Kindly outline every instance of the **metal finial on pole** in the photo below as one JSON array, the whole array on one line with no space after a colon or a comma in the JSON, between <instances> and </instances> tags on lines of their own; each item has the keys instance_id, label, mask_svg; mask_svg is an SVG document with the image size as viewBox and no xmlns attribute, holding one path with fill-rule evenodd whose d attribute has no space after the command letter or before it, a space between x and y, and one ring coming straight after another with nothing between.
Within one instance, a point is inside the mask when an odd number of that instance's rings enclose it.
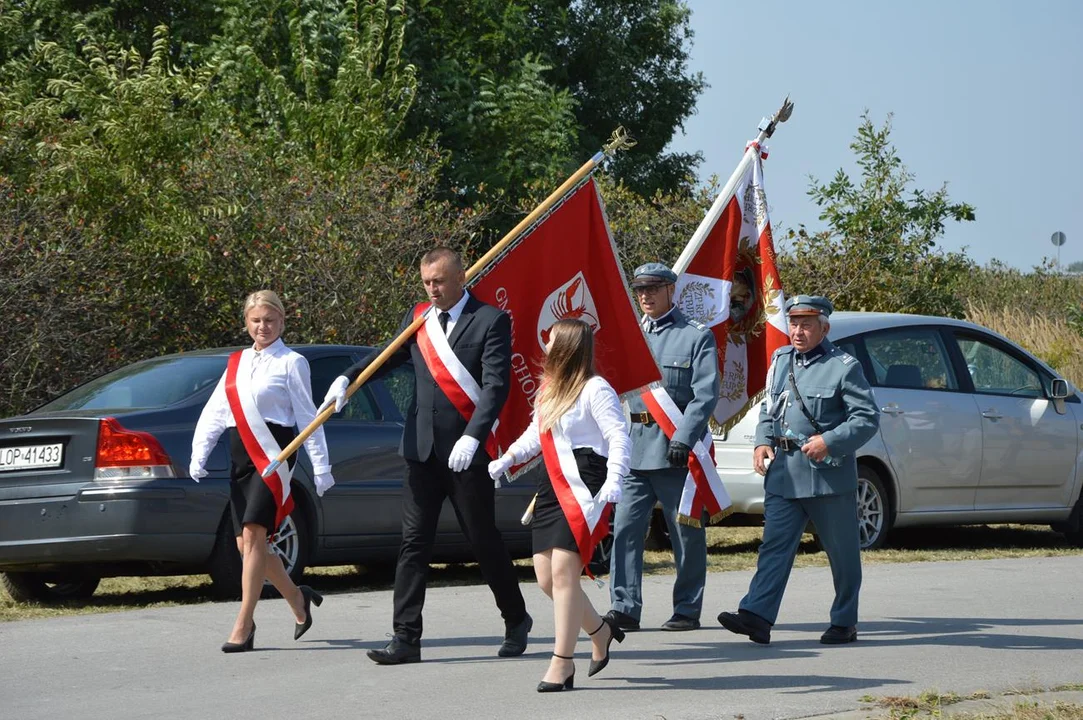
<instances>
[{"instance_id":1,"label":"metal finial on pole","mask_svg":"<svg viewBox=\"0 0 1083 720\"><path fill-rule=\"evenodd\" d=\"M607 156L612 157L617 151L630 149L635 146L637 142L624 126L618 126L612 133L610 137L609 142L603 145L603 153Z\"/></svg>"},{"instance_id":2,"label":"metal finial on pole","mask_svg":"<svg viewBox=\"0 0 1083 720\"><path fill-rule=\"evenodd\" d=\"M778 124L787 121L791 116L794 105L787 95L779 109L769 118L763 118L758 128L760 132L754 141L748 145L737 167L717 197L672 268L673 272L679 276L686 271L692 259L699 250L718 217L732 198L740 180L745 174L753 160L761 152L760 147L766 138L771 137Z\"/></svg>"},{"instance_id":3,"label":"metal finial on pole","mask_svg":"<svg viewBox=\"0 0 1083 720\"><path fill-rule=\"evenodd\" d=\"M778 124L786 122L792 114L794 103L789 100L789 96L787 95L778 111L771 118L766 128L762 128L765 138L771 138Z\"/></svg>"}]
</instances>

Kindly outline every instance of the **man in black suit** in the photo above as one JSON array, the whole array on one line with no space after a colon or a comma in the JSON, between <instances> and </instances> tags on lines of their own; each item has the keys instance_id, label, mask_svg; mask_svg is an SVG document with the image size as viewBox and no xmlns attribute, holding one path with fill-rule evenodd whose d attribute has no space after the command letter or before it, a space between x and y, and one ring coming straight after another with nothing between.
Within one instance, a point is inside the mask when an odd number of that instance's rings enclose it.
<instances>
[{"instance_id":1,"label":"man in black suit","mask_svg":"<svg viewBox=\"0 0 1083 720\"><path fill-rule=\"evenodd\" d=\"M491 458L485 445L509 392L511 352L511 321L507 314L472 297L464 288L465 274L459 254L440 246L422 257L420 274L436 320L431 319L382 365L375 378L412 359L415 372L415 401L408 412L400 452L409 466L403 494L402 540L397 565L394 591L394 636L384 649L368 650L368 657L379 664L397 664L421 661L422 610L433 545L443 501L448 497L505 621L505 639L497 654L504 658L524 653L532 620L526 609L511 559L495 521L494 487L486 469ZM347 370L330 387L320 410L334 402L337 413L346 403L346 388L379 353L373 353ZM427 302L409 311L400 331L430 306Z\"/></svg>"}]
</instances>

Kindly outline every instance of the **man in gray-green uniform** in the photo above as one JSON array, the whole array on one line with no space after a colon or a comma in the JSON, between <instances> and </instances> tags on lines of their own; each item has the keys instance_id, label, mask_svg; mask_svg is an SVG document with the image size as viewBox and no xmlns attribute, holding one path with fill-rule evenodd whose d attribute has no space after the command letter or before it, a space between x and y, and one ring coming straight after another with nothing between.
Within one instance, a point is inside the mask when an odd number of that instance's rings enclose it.
<instances>
[{"instance_id":1,"label":"man in gray-green uniform","mask_svg":"<svg viewBox=\"0 0 1083 720\"><path fill-rule=\"evenodd\" d=\"M810 519L829 558L836 596L830 611L831 625L819 640L825 644L845 644L857 639L858 598L861 581L860 546L857 513L857 468L854 453L878 431L879 410L859 362L833 345L826 337L833 305L824 297L799 295L786 302L791 346L778 349L768 370L765 399L761 405L754 456L754 469L765 477L764 532L755 575L737 613L722 612L717 619L726 629L767 645L804 529Z\"/></svg>"},{"instance_id":2,"label":"man in gray-green uniform","mask_svg":"<svg viewBox=\"0 0 1083 720\"><path fill-rule=\"evenodd\" d=\"M674 632L699 628L706 572L706 530L678 523L677 516L692 446L703 438L719 395L718 359L714 335L702 324L687 318L673 304L676 276L671 269L660 263L648 263L637 268L631 284L643 313L643 325L648 345L662 369L664 389L684 415L670 440L639 397L629 400L632 449L629 477L625 478L622 501L616 505L610 579L612 608L606 617L623 629L639 629L642 606L642 573L644 541L655 503L660 501L670 533L677 571L673 592L673 615L661 627Z\"/></svg>"}]
</instances>

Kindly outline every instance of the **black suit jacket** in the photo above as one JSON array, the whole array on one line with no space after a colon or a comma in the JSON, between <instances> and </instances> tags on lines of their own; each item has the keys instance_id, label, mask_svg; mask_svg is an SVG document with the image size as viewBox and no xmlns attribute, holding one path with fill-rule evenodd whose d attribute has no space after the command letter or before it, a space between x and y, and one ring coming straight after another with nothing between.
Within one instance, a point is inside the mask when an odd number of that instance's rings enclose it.
<instances>
[{"instance_id":1,"label":"black suit jacket","mask_svg":"<svg viewBox=\"0 0 1083 720\"><path fill-rule=\"evenodd\" d=\"M436 383L426 365L414 334L373 376L378 378L408 361L413 361L415 381L414 400L408 412L400 452L405 459L425 462L434 451L439 459L446 461L456 441L465 434L480 441L480 446L471 463L472 467L487 464L491 459L485 449L485 442L508 396L510 379L511 349L511 319L506 313L470 296L448 339L453 351L481 388L479 401L469 424L462 416ZM352 382L380 352L376 350L343 373ZM413 323L413 309L406 314L399 332Z\"/></svg>"}]
</instances>

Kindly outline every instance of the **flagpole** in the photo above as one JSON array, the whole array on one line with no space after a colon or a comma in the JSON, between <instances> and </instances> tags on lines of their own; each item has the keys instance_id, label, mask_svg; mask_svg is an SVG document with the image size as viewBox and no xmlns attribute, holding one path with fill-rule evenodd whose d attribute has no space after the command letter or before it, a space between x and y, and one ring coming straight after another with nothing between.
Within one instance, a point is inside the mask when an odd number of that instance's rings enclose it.
<instances>
[{"instance_id":1,"label":"flagpole","mask_svg":"<svg viewBox=\"0 0 1083 720\"><path fill-rule=\"evenodd\" d=\"M623 126L619 126L611 135L608 143L577 170L465 272L466 283L481 272L527 229L561 200L567 193L595 170L606 157L611 157L618 151L632 147L637 143L627 132ZM347 398L351 397L393 354L401 348L426 320L426 313L417 318L380 352L347 388L346 393ZM265 478L273 474L335 411L333 404L318 414L313 420L260 474Z\"/></svg>"},{"instance_id":2,"label":"flagpole","mask_svg":"<svg viewBox=\"0 0 1083 720\"><path fill-rule=\"evenodd\" d=\"M782 105L770 119L764 118L759 127L760 131L755 140L748 145L738 165L707 213L672 268L673 272L679 276L686 271L693 258L700 249L718 218L735 194L737 186L749 168L764 141L772 136L778 124L788 120L793 110L793 104L787 96Z\"/></svg>"}]
</instances>

